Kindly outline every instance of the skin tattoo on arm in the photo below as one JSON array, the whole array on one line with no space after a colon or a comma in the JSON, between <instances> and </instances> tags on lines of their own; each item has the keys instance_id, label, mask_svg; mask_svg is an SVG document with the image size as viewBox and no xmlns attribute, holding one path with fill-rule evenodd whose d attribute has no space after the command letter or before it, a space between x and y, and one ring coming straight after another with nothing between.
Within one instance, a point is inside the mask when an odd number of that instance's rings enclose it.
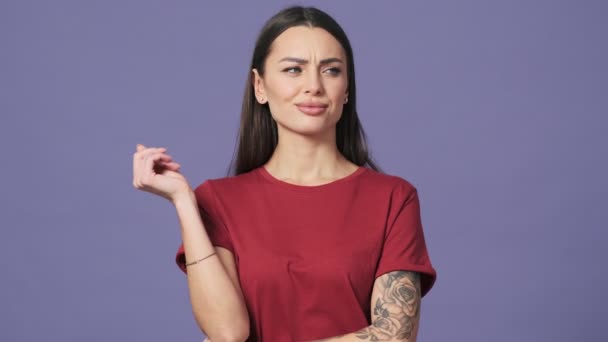
<instances>
[{"instance_id":1,"label":"skin tattoo on arm","mask_svg":"<svg viewBox=\"0 0 608 342\"><path fill-rule=\"evenodd\" d=\"M372 325L354 333L360 340L371 341L416 340L417 328L420 316L420 276L418 272L400 271L395 271L383 275L375 281L372 297L375 303L372 302Z\"/></svg>"}]
</instances>

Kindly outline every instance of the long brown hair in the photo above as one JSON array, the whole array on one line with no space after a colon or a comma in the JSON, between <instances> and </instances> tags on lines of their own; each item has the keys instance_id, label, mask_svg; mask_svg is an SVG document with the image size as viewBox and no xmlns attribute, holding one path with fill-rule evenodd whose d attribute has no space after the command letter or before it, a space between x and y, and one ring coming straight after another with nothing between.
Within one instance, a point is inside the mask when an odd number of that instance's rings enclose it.
<instances>
[{"instance_id":1,"label":"long brown hair","mask_svg":"<svg viewBox=\"0 0 608 342\"><path fill-rule=\"evenodd\" d=\"M290 27L299 26L317 27L325 30L335 37L340 43L345 51L347 59L348 89L349 98L343 109L342 115L336 126L336 141L337 147L341 154L353 163L360 166L367 166L377 171L381 172L380 168L372 159L367 147L366 136L359 120L356 109L356 92L354 60L351 45L344 31L334 19L326 13L314 7L293 6L281 10L266 22L259 35L256 42L247 78L242 106L240 125L237 140L238 145L228 170L228 175L237 175L248 172L265 164L271 157L278 142L277 125L270 113L268 104L259 104L255 97L252 80L252 70L257 69L260 76L264 76L264 65L272 43L279 35Z\"/></svg>"}]
</instances>

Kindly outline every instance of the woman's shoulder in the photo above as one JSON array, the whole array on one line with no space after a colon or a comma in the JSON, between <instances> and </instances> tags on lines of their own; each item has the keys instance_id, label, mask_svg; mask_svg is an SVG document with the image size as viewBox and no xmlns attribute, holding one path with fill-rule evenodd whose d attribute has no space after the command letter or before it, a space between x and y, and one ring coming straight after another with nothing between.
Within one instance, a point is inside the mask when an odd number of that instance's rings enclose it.
<instances>
[{"instance_id":1,"label":"woman's shoulder","mask_svg":"<svg viewBox=\"0 0 608 342\"><path fill-rule=\"evenodd\" d=\"M362 181L367 182L373 185L373 186L387 188L392 190L397 189L407 191L413 191L417 189L412 182L408 179L398 175L397 174L387 173L368 168L365 173L365 177L360 178Z\"/></svg>"},{"instance_id":2,"label":"woman's shoulder","mask_svg":"<svg viewBox=\"0 0 608 342\"><path fill-rule=\"evenodd\" d=\"M245 190L253 184L257 183L257 168L241 174L219 177L208 178L198 185L195 191L199 191L228 192L236 192Z\"/></svg>"},{"instance_id":3,"label":"woman's shoulder","mask_svg":"<svg viewBox=\"0 0 608 342\"><path fill-rule=\"evenodd\" d=\"M258 168L241 174L207 179L197 187L196 192L203 192L217 194L241 196L247 193L254 193L258 190L260 185L266 184L267 180ZM416 191L415 185L408 179L399 175L375 170L366 166L361 166L362 169L351 181L341 183L347 186L362 186L365 188L383 192L407 194Z\"/></svg>"}]
</instances>

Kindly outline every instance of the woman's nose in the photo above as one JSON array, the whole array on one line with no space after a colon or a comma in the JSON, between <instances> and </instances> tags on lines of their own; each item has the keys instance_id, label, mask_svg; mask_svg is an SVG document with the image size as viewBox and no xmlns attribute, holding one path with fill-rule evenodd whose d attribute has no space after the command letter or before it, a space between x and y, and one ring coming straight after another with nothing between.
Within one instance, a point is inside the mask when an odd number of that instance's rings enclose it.
<instances>
[{"instance_id":1,"label":"woman's nose","mask_svg":"<svg viewBox=\"0 0 608 342\"><path fill-rule=\"evenodd\" d=\"M319 74L315 72L312 72L307 74L305 87L307 93L316 95L322 93L323 89L323 86L321 78Z\"/></svg>"}]
</instances>

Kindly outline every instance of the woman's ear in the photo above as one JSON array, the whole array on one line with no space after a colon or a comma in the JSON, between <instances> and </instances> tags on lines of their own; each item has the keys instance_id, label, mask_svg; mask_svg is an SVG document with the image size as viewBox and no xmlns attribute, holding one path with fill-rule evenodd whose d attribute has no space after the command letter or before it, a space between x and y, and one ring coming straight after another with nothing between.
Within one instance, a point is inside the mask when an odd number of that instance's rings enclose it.
<instances>
[{"instance_id":1,"label":"woman's ear","mask_svg":"<svg viewBox=\"0 0 608 342\"><path fill-rule=\"evenodd\" d=\"M252 83L254 90L254 94L257 100L260 104L265 104L267 101L266 93L265 92L264 83L262 78L259 74L258 70L254 68L253 70L252 68Z\"/></svg>"}]
</instances>

